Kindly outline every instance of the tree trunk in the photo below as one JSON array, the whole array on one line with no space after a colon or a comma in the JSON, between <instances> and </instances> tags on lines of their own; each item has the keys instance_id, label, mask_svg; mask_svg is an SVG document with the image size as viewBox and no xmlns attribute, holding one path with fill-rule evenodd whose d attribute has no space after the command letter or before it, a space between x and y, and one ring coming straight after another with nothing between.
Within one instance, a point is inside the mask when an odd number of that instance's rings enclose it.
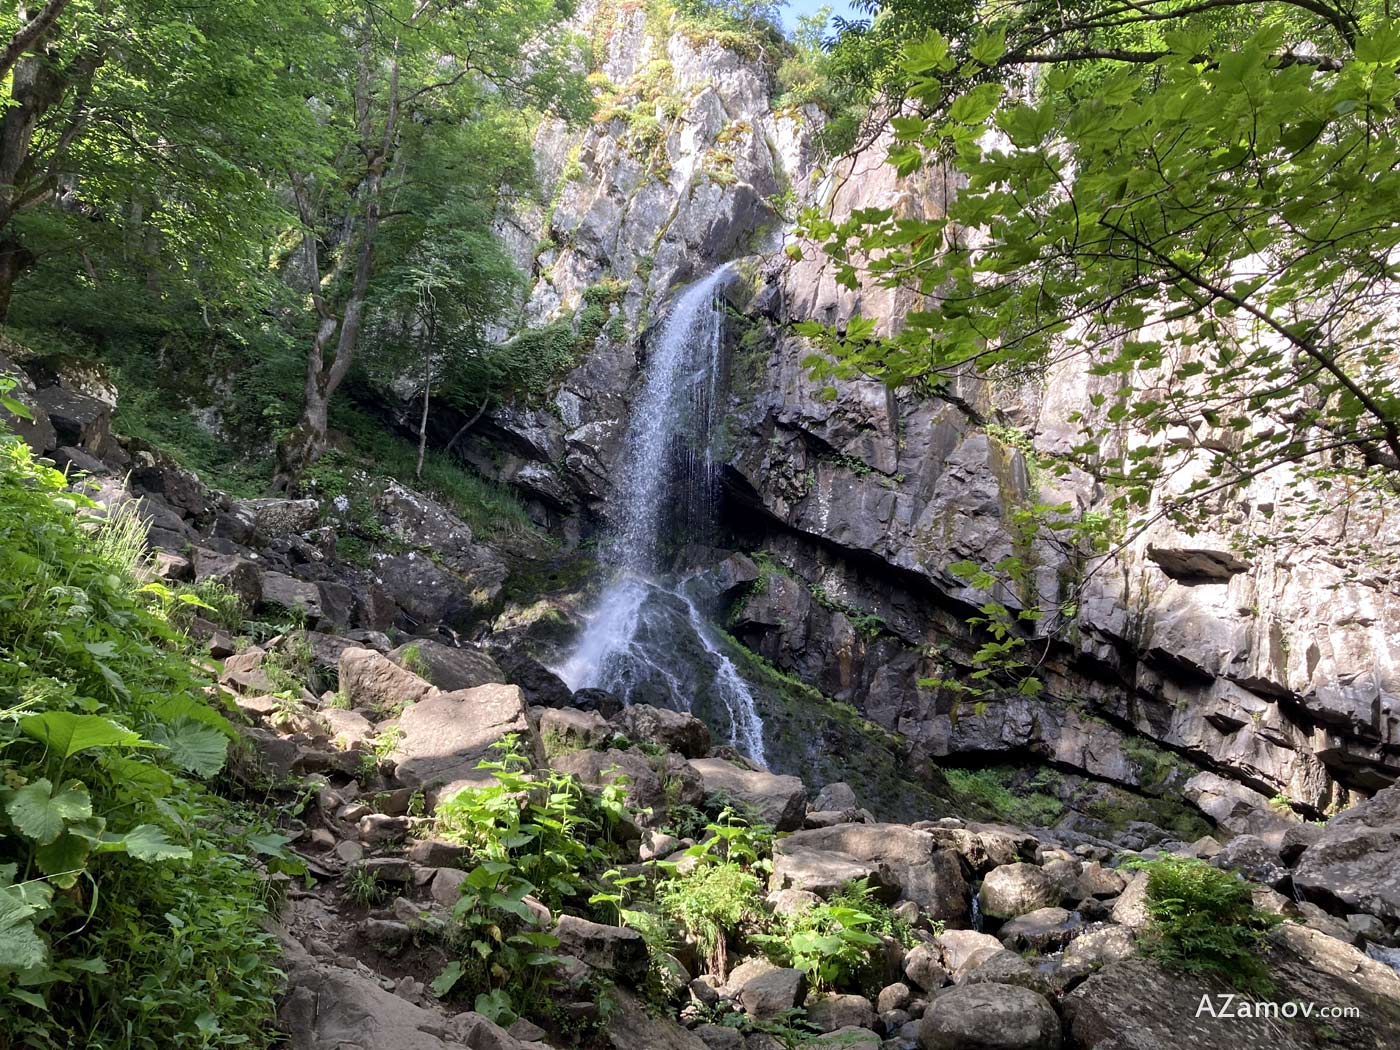
<instances>
[{"instance_id":1,"label":"tree trunk","mask_svg":"<svg viewBox=\"0 0 1400 1050\"><path fill-rule=\"evenodd\" d=\"M421 480L427 441L427 424L429 416L429 404L431 383L425 380L423 395L422 409L419 426L417 459L415 473L415 480Z\"/></svg>"}]
</instances>

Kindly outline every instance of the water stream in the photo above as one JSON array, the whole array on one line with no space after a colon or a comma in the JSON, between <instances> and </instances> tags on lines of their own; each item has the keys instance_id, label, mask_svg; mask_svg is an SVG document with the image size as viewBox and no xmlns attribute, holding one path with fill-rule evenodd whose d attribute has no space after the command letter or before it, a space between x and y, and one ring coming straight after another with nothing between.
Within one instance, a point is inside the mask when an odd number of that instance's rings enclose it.
<instances>
[{"instance_id":1,"label":"water stream","mask_svg":"<svg viewBox=\"0 0 1400 1050\"><path fill-rule=\"evenodd\" d=\"M723 266L685 289L677 298L654 343L642 389L632 405L611 516L615 525L604 546L604 559L615 573L565 662L555 669L571 688L598 687L611 691L626 703L648 703L703 715L732 745L762 764L766 761L762 723L752 693L684 583L667 574L669 541L703 542L711 536L720 489L711 437L716 423L720 377L723 310L719 292L734 273Z\"/></svg>"}]
</instances>

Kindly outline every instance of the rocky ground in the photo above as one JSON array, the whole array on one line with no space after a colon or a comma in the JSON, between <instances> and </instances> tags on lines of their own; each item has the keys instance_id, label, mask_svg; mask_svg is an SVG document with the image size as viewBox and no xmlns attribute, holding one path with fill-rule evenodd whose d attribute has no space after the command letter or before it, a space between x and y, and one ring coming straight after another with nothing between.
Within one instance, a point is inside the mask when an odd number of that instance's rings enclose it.
<instances>
[{"instance_id":1,"label":"rocky ground","mask_svg":"<svg viewBox=\"0 0 1400 1050\"><path fill-rule=\"evenodd\" d=\"M71 378L67 385L21 392L44 411L28 438L64 467L91 475L77 483L109 509L131 501L149 522L156 574L173 581L219 580L268 628L258 641L208 621L194 624L249 745L235 781L286 832L306 874L269 874L284 896L280 922L289 982L279 1015L295 1050L541 1050L579 1043L628 1050L777 1050L810 1030L802 1045L896 1050L1089 1048L1400 1046L1400 976L1383 961L1400 955L1400 786L1322 823L1269 820L1222 789L1209 808L1216 831L1194 842L1158 842L1155 850L1199 857L1251 880L1257 906L1288 919L1269 934L1266 952L1277 999L1354 1009L1355 1016L1315 1019L1198 1017L1200 998L1228 990L1216 977L1170 972L1144 952L1146 875L1130 866L1141 855L1118 840L946 818L903 824L879 823L844 783L812 791L797 777L772 774L713 742L703 722L677 712L620 704L597 690L571 691L538 664L475 629L507 581L508 558L475 542L468 528L435 502L397 483L384 485L373 510L394 547L355 565L336 556L337 510L310 500L228 500L179 469L112 439L105 393ZM624 863L685 859L693 841L663 832L675 807L705 808L719 798L744 805L778 831L762 910L796 912L865 879L912 931L907 944L885 937L877 989L819 995L800 970L778 967L750 949L716 969L691 950L676 953L685 974L660 992L646 981L647 947L637 930L598 922L595 914L535 914L558 940L550 1016L578 1019L576 1028L517 1020L506 1029L428 988L451 957L451 911L477 858L466 844L441 834L435 806L458 789L490 782L478 765L512 735L539 773L566 773L594 792L625 776ZM352 891L367 876L377 889L372 899Z\"/></svg>"}]
</instances>

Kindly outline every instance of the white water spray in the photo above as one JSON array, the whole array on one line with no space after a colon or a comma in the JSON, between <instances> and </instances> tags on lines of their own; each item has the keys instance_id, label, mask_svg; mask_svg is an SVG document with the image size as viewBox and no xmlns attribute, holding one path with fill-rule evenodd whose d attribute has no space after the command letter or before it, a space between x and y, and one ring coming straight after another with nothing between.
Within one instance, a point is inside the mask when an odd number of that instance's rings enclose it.
<instances>
[{"instance_id":1,"label":"white water spray","mask_svg":"<svg viewBox=\"0 0 1400 1050\"><path fill-rule=\"evenodd\" d=\"M723 266L682 292L662 327L647 367L645 383L632 407L613 508L614 530L604 551L617 572L567 660L556 670L571 688L600 687L617 694L625 703L650 702L689 712L703 694L715 716L727 716L729 742L760 763L766 762L762 723L751 692L691 597L661 580L666 538L701 539L711 523L720 488L710 438L716 419L723 313L718 294L733 272Z\"/></svg>"}]
</instances>

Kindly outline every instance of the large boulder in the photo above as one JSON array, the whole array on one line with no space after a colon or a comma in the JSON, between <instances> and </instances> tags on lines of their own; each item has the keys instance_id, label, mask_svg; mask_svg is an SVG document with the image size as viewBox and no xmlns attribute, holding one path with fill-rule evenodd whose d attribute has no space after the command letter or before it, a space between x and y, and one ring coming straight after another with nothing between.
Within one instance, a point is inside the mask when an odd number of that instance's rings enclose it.
<instances>
[{"instance_id":1,"label":"large boulder","mask_svg":"<svg viewBox=\"0 0 1400 1050\"><path fill-rule=\"evenodd\" d=\"M723 759L691 759L689 765L700 775L706 795L722 794L755 810L763 820L779 831L790 831L800 827L806 809L807 795L805 787L799 778L745 769Z\"/></svg>"},{"instance_id":2,"label":"large boulder","mask_svg":"<svg viewBox=\"0 0 1400 1050\"><path fill-rule=\"evenodd\" d=\"M482 760L496 757L492 747L508 735L517 734L531 760L542 765L543 756L537 735L529 719L521 690L512 685L490 684L472 689L434 695L409 706L398 720L401 735L395 749L396 777L404 785L428 789L429 800L434 803L464 788L487 786L494 781L490 774L477 768Z\"/></svg>"},{"instance_id":3,"label":"large boulder","mask_svg":"<svg viewBox=\"0 0 1400 1050\"><path fill-rule=\"evenodd\" d=\"M607 1016L606 1029L607 1046L614 1050L709 1050L705 1041L670 1018L645 1007L630 991L618 986L608 991L613 1007Z\"/></svg>"},{"instance_id":4,"label":"large boulder","mask_svg":"<svg viewBox=\"0 0 1400 1050\"><path fill-rule=\"evenodd\" d=\"M565 914L559 917L553 934L559 941L559 951L583 961L592 967L637 984L644 976L648 963L647 945L641 934L630 928L600 924L579 917Z\"/></svg>"},{"instance_id":5,"label":"large boulder","mask_svg":"<svg viewBox=\"0 0 1400 1050\"><path fill-rule=\"evenodd\" d=\"M1037 865L1020 862L997 867L986 875L979 893L983 914L994 918L1009 919L1058 904L1063 891L1053 877Z\"/></svg>"},{"instance_id":6,"label":"large boulder","mask_svg":"<svg viewBox=\"0 0 1400 1050\"><path fill-rule=\"evenodd\" d=\"M1293 886L1307 899L1347 911L1365 913L1392 921L1400 920L1400 783L1378 792L1373 798L1332 818L1316 842L1303 851L1292 874Z\"/></svg>"},{"instance_id":7,"label":"large boulder","mask_svg":"<svg viewBox=\"0 0 1400 1050\"><path fill-rule=\"evenodd\" d=\"M756 1021L772 1021L803 1002L806 988L806 976L803 971L789 968L773 968L748 979L738 990L737 998L747 1014Z\"/></svg>"},{"instance_id":8,"label":"large boulder","mask_svg":"<svg viewBox=\"0 0 1400 1050\"><path fill-rule=\"evenodd\" d=\"M1060 1021L1049 1001L1037 992L1014 985L984 983L947 989L935 995L919 1025L919 1040L922 1050L1059 1050L1061 1043Z\"/></svg>"},{"instance_id":9,"label":"large boulder","mask_svg":"<svg viewBox=\"0 0 1400 1050\"><path fill-rule=\"evenodd\" d=\"M429 682L396 664L385 655L371 649L347 648L340 652L338 664L340 689L354 706L367 706L382 711L391 712L437 694L439 690Z\"/></svg>"},{"instance_id":10,"label":"large boulder","mask_svg":"<svg viewBox=\"0 0 1400 1050\"><path fill-rule=\"evenodd\" d=\"M26 374L7 356L0 354L0 376L7 376L16 383L7 396L22 405L28 411L28 419L10 412L0 404L0 421L27 443L35 455L43 455L55 449L59 443L53 426L44 407L38 401L34 384Z\"/></svg>"},{"instance_id":11,"label":"large boulder","mask_svg":"<svg viewBox=\"0 0 1400 1050\"><path fill-rule=\"evenodd\" d=\"M275 538L308 532L317 526L320 514L320 504L314 499L263 498L240 501L234 511L240 511L250 520L254 541L265 545Z\"/></svg>"},{"instance_id":12,"label":"large boulder","mask_svg":"<svg viewBox=\"0 0 1400 1050\"><path fill-rule=\"evenodd\" d=\"M440 566L432 559L416 552L396 555L375 555L372 567L375 580L389 600L400 612L399 620L411 630L442 626L457 630L468 629L489 607L494 595L488 590L474 587L469 580Z\"/></svg>"},{"instance_id":13,"label":"large boulder","mask_svg":"<svg viewBox=\"0 0 1400 1050\"><path fill-rule=\"evenodd\" d=\"M775 864L778 856L804 850L847 855L865 863L878 863L886 866L898 884L900 897L915 903L932 919L963 924L967 917L968 889L958 858L952 851L941 848L933 835L901 825L886 824L844 823L828 827L799 831L774 843Z\"/></svg>"},{"instance_id":14,"label":"large boulder","mask_svg":"<svg viewBox=\"0 0 1400 1050\"><path fill-rule=\"evenodd\" d=\"M266 607L272 607L299 612L313 621L319 621L323 615L321 592L316 584L307 582L279 572L263 572L261 579L261 604Z\"/></svg>"},{"instance_id":15,"label":"large boulder","mask_svg":"<svg viewBox=\"0 0 1400 1050\"><path fill-rule=\"evenodd\" d=\"M240 556L223 554L206 548L196 547L193 552L193 571L196 582L213 581L238 597L245 611L252 611L262 599L262 573L258 564L251 560Z\"/></svg>"},{"instance_id":16,"label":"large boulder","mask_svg":"<svg viewBox=\"0 0 1400 1050\"><path fill-rule=\"evenodd\" d=\"M433 639L415 639L392 650L388 655L390 659L425 679L438 688L447 692L508 681L500 667L487 655L473 648L449 646Z\"/></svg>"},{"instance_id":17,"label":"large boulder","mask_svg":"<svg viewBox=\"0 0 1400 1050\"><path fill-rule=\"evenodd\" d=\"M625 799L630 808L637 810L649 808L656 809L664 803L664 794L661 780L649 757L639 751L612 749L601 751L582 749L554 756L550 760L551 767L574 776L582 783L592 787L606 786L621 778L625 780Z\"/></svg>"},{"instance_id":18,"label":"large boulder","mask_svg":"<svg viewBox=\"0 0 1400 1050\"><path fill-rule=\"evenodd\" d=\"M773 858L772 886L776 889L799 889L826 898L838 892L847 884L859 880L865 881L887 900L897 899L900 889L899 883L887 865L877 860L862 860L845 853L798 848L776 853Z\"/></svg>"},{"instance_id":19,"label":"large boulder","mask_svg":"<svg viewBox=\"0 0 1400 1050\"><path fill-rule=\"evenodd\" d=\"M703 758L711 747L711 735L703 721L691 715L645 704L635 704L625 708L611 720L627 737L660 746L690 758Z\"/></svg>"},{"instance_id":20,"label":"large boulder","mask_svg":"<svg viewBox=\"0 0 1400 1050\"><path fill-rule=\"evenodd\" d=\"M96 398L61 387L49 387L36 391L33 398L43 410L51 424L59 444L79 447L101 457L113 443L110 431L112 407Z\"/></svg>"}]
</instances>

